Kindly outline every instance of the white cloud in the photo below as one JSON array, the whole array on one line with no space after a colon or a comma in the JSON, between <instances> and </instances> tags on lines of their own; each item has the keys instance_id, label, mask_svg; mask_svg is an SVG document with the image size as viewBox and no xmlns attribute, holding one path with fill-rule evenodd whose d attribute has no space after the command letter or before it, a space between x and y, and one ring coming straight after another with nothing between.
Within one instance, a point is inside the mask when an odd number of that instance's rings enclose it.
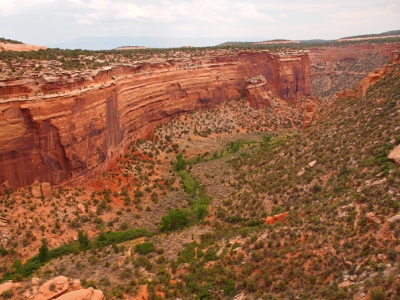
<instances>
[{"instance_id":1,"label":"white cloud","mask_svg":"<svg viewBox=\"0 0 400 300\"><path fill-rule=\"evenodd\" d=\"M393 0L366 1L358 0L341 0L329 1L307 0L270 0L266 1L254 0L148 0L144 1L132 0L0 0L0 28L6 37L34 42L36 38L38 44L52 43L54 39L71 39L81 36L110 36L115 35L126 36L139 35L143 36L198 37L262 37L266 39L282 37L296 39L321 38L332 38L350 35L381 32L393 29L399 29L400 11L400 4ZM274 23L275 19L280 21Z\"/></svg>"},{"instance_id":2,"label":"white cloud","mask_svg":"<svg viewBox=\"0 0 400 300\"><path fill-rule=\"evenodd\" d=\"M6 0L0 0L0 15L5 16L7 16L12 13L13 9L14 9L14 5L12 1Z\"/></svg>"},{"instance_id":3,"label":"white cloud","mask_svg":"<svg viewBox=\"0 0 400 300\"><path fill-rule=\"evenodd\" d=\"M130 4L122 5L120 8L120 12L115 16L118 18L126 18L131 19L146 18L150 16L150 12L147 9L139 7L137 5L128 3Z\"/></svg>"},{"instance_id":4,"label":"white cloud","mask_svg":"<svg viewBox=\"0 0 400 300\"><path fill-rule=\"evenodd\" d=\"M77 5L81 6L85 6L85 3L83 1L79 0L67 0L70 2Z\"/></svg>"},{"instance_id":5,"label":"white cloud","mask_svg":"<svg viewBox=\"0 0 400 300\"><path fill-rule=\"evenodd\" d=\"M241 3L239 3L234 6L237 10L237 16L244 19L252 20L256 20L260 19L265 20L270 22L274 22L275 20L267 15L260 12L256 9L254 5Z\"/></svg>"},{"instance_id":6,"label":"white cloud","mask_svg":"<svg viewBox=\"0 0 400 300\"><path fill-rule=\"evenodd\" d=\"M77 24L90 24L88 25L94 24L90 21L85 19L78 19L77 22Z\"/></svg>"}]
</instances>

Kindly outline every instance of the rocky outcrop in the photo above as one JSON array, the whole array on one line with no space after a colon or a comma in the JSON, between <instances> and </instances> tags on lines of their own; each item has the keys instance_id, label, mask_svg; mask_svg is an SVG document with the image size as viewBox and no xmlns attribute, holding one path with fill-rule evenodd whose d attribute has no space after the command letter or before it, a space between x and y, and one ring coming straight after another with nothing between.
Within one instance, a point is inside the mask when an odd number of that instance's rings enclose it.
<instances>
[{"instance_id":1,"label":"rocky outcrop","mask_svg":"<svg viewBox=\"0 0 400 300\"><path fill-rule=\"evenodd\" d=\"M64 276L58 276L43 283L37 278L33 278L30 284L30 288L26 290L23 294L24 297L28 299L41 300L59 299L66 300L100 300L104 299L104 295L102 291L93 289L94 288L83 289L81 285L80 280L74 279L69 279ZM10 289L14 288L12 282L0 285L0 290L3 285L10 284L4 288Z\"/></svg>"},{"instance_id":2,"label":"rocky outcrop","mask_svg":"<svg viewBox=\"0 0 400 300\"><path fill-rule=\"evenodd\" d=\"M12 290L12 289L14 285L12 281L7 281L9 282L5 282L1 284L0 285L0 295L2 295L5 291Z\"/></svg>"},{"instance_id":3,"label":"rocky outcrop","mask_svg":"<svg viewBox=\"0 0 400 300\"><path fill-rule=\"evenodd\" d=\"M35 289L37 293L33 295L30 296L26 295L30 298L32 298L35 300L47 300L56 298L64 293L69 289L69 285L68 278L67 278L63 276L58 276L53 279L49 280L44 283L39 287ZM32 291L34 290L33 288Z\"/></svg>"},{"instance_id":4,"label":"rocky outcrop","mask_svg":"<svg viewBox=\"0 0 400 300\"><path fill-rule=\"evenodd\" d=\"M90 288L86 289L83 289L70 292L63 295L54 299L61 300L102 300L104 299L104 295L102 291L93 289L94 288Z\"/></svg>"},{"instance_id":5,"label":"rocky outcrop","mask_svg":"<svg viewBox=\"0 0 400 300\"><path fill-rule=\"evenodd\" d=\"M388 158L393 161L398 165L400 165L400 145L399 145L396 147L389 153Z\"/></svg>"},{"instance_id":6,"label":"rocky outcrop","mask_svg":"<svg viewBox=\"0 0 400 300\"><path fill-rule=\"evenodd\" d=\"M248 101L249 105L253 107L266 108L270 106L271 95L271 91L268 90L267 86L267 82L264 76L260 75L252 78L245 78L246 85L246 100Z\"/></svg>"},{"instance_id":7,"label":"rocky outcrop","mask_svg":"<svg viewBox=\"0 0 400 300\"><path fill-rule=\"evenodd\" d=\"M303 119L303 129L309 128L313 120L314 116L314 106L311 101L308 101L305 108L305 111Z\"/></svg>"},{"instance_id":8,"label":"rocky outcrop","mask_svg":"<svg viewBox=\"0 0 400 300\"><path fill-rule=\"evenodd\" d=\"M190 59L183 64L179 59L155 63L142 63L109 67L94 71L85 71L78 73L59 71L51 73L40 73L32 77L10 79L0 82L0 166L0 182L8 181L11 188L29 185L36 181L57 184L73 178L85 179L94 170L101 170L111 158L122 151L125 145L136 139L147 135L158 124L179 113L212 106L221 101L243 97L246 93L245 77L251 78L260 75L265 78L265 88L287 101L294 101L296 97L307 96L310 92L310 63L307 53L276 55L264 51L258 52L245 51L230 55L223 55L201 59ZM268 105L260 103L261 108Z\"/></svg>"}]
</instances>

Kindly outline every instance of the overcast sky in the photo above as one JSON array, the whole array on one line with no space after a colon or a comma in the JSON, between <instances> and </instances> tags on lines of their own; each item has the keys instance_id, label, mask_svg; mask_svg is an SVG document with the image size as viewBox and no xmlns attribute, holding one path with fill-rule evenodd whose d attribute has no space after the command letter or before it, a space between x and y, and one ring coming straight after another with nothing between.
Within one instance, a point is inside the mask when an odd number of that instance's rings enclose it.
<instances>
[{"instance_id":1,"label":"overcast sky","mask_svg":"<svg viewBox=\"0 0 400 300\"><path fill-rule=\"evenodd\" d=\"M207 38L234 38L249 39L253 38L272 39L280 38L291 39L336 39L344 36L383 32L390 30L400 29L400 2L396 0L338 0L332 1L310 0L229 0L144 0L140 1L130 0L0 0L0 36L38 45L53 45L81 37L121 36Z\"/></svg>"}]
</instances>

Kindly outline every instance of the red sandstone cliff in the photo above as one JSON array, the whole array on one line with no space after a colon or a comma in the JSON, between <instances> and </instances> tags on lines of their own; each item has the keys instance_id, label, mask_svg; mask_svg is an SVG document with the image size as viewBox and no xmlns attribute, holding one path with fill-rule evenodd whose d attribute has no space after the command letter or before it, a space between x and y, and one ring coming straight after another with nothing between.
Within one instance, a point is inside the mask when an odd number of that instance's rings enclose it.
<instances>
[{"instance_id":1,"label":"red sandstone cliff","mask_svg":"<svg viewBox=\"0 0 400 300\"><path fill-rule=\"evenodd\" d=\"M272 91L285 100L292 101L297 97L310 95L310 63L307 54L280 56L262 52L240 52L233 55L218 56L211 59L199 60L192 59L186 67L182 67L178 60L171 60L161 63L145 63L127 66L121 66L79 73L65 72L45 73L30 77L9 79L0 82L0 152L0 184L6 180L11 188L32 184L36 180L58 184L69 179L90 174L91 170L100 168L129 142L147 134L159 123L178 113L211 106L219 102L244 96L246 92L246 77L250 78L260 75L265 79L264 88Z\"/></svg>"}]
</instances>

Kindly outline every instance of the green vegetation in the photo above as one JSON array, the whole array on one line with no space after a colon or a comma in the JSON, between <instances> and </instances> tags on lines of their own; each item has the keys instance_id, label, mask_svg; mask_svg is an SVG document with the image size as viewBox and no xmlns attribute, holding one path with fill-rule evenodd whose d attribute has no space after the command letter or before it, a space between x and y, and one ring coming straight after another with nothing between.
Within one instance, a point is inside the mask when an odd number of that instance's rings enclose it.
<instances>
[{"instance_id":1,"label":"green vegetation","mask_svg":"<svg viewBox=\"0 0 400 300\"><path fill-rule=\"evenodd\" d=\"M177 162L173 165L175 170L181 178L182 186L188 196L188 203L191 209L184 209L170 210L166 216L162 217L161 223L159 224L161 231L174 231L186 227L204 219L207 214L208 206L212 201L205 195L205 188L197 181L192 177L188 171L184 170L186 165L188 162L183 159L183 154L176 155Z\"/></svg>"},{"instance_id":2,"label":"green vegetation","mask_svg":"<svg viewBox=\"0 0 400 300\"><path fill-rule=\"evenodd\" d=\"M14 292L11 290L7 290L5 291L0 295L4 298L2 299L10 299L14 296Z\"/></svg>"},{"instance_id":3,"label":"green vegetation","mask_svg":"<svg viewBox=\"0 0 400 300\"><path fill-rule=\"evenodd\" d=\"M87 249L88 247L90 242L88 236L87 232L79 231L78 232L78 243L79 243L82 250Z\"/></svg>"},{"instance_id":4,"label":"green vegetation","mask_svg":"<svg viewBox=\"0 0 400 300\"><path fill-rule=\"evenodd\" d=\"M67 224L72 228L89 228L87 222L92 221L101 233L91 241L84 230L78 230L78 242L47 251L41 250L37 256L23 265L18 255L16 243L24 239L31 241L31 232L15 229L10 243L4 251L12 265L0 266L7 274L5 278L19 280L43 266L37 273L46 276L57 274L86 276L81 285L101 288L109 299L137 295L140 286L147 285L149 299L232 299L239 293L257 299L351 299L363 292L372 299L396 298L400 293L399 269L397 265L400 230L396 223L386 223L387 218L400 213L400 168L387 158L388 153L400 142L398 123L400 88L400 69L374 84L363 99L338 99L326 109L316 125L301 131L249 133L246 137L254 141L242 141L244 135L226 137L223 133L243 133L243 126L239 130L231 124L209 125L216 122L211 113L219 114L220 110L206 110L209 120L200 126L200 113L180 116L156 130L153 141L140 141L130 145L126 154L118 159L118 167L102 174L103 180L114 180L116 189L93 192L88 207L98 210L88 209ZM198 135L214 134L204 140L214 147L202 147L206 152L191 158L190 138L196 129ZM152 235L143 228L119 232L104 232L106 226L125 229L144 223L156 231L159 219L160 234ZM37 229L45 234L48 230L63 230L63 220L45 226L34 220L31 230ZM4 204L4 218L16 196L11 190L2 200ZM114 201L121 203L117 211L111 211L109 202ZM187 116L197 129L187 128L183 122ZM167 165L167 171L156 177L157 170ZM135 242L121 243L135 238L152 236ZM106 220L105 210L110 210L111 219ZM343 287L342 283L347 281L354 284ZM228 103L219 107L228 110ZM83 192L75 190L74 197ZM238 106L243 100L235 100ZM169 163L158 162L159 158Z\"/></svg>"},{"instance_id":5,"label":"green vegetation","mask_svg":"<svg viewBox=\"0 0 400 300\"><path fill-rule=\"evenodd\" d=\"M167 215L162 217L162 220L160 226L161 231L172 231L176 230L181 229L189 225L189 219L191 216L191 211L183 209L179 209L175 210L169 210L168 214Z\"/></svg>"},{"instance_id":6,"label":"green vegetation","mask_svg":"<svg viewBox=\"0 0 400 300\"><path fill-rule=\"evenodd\" d=\"M81 246L79 242L78 243L66 244L54 249L48 249L47 240L43 238L42 245L39 250L39 254L31 258L23 265L19 264L14 267L15 271L6 273L2 281L11 279L16 280L27 277L37 270L47 262L53 259L60 258L67 255L81 252ZM126 231L114 232L110 231L103 235L101 235L89 243L88 248L100 248L109 245L120 243L141 237L150 236L152 235L144 228L137 228Z\"/></svg>"},{"instance_id":7,"label":"green vegetation","mask_svg":"<svg viewBox=\"0 0 400 300\"><path fill-rule=\"evenodd\" d=\"M7 38L0 37L0 42L4 43L17 44L24 44L20 41L9 39L5 39Z\"/></svg>"},{"instance_id":8,"label":"green vegetation","mask_svg":"<svg viewBox=\"0 0 400 300\"><path fill-rule=\"evenodd\" d=\"M400 30L391 30L393 31L389 31L377 34L369 34L353 36L343 37L344 39L361 38L367 38L382 37L389 36L400 35Z\"/></svg>"},{"instance_id":9,"label":"green vegetation","mask_svg":"<svg viewBox=\"0 0 400 300\"><path fill-rule=\"evenodd\" d=\"M135 248L135 252L141 255L145 255L151 252L155 251L155 247L153 243L151 242L147 242L149 243L144 243L136 245Z\"/></svg>"}]
</instances>

